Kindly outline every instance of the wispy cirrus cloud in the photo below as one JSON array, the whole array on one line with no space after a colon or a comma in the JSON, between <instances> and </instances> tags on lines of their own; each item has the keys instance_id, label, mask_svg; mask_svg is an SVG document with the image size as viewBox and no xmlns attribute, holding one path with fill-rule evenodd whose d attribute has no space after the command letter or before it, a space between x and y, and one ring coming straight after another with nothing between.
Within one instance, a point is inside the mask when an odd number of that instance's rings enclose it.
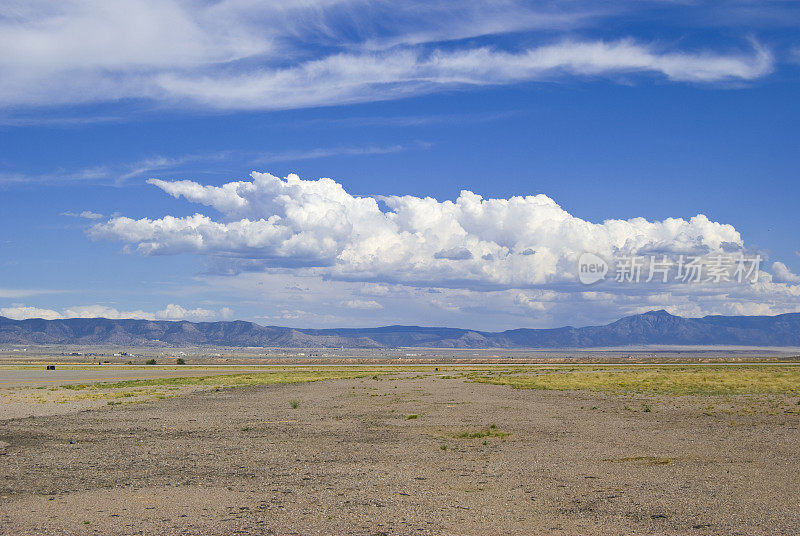
<instances>
[{"instance_id":1,"label":"wispy cirrus cloud","mask_svg":"<svg viewBox=\"0 0 800 536\"><path fill-rule=\"evenodd\" d=\"M68 291L61 290L45 289L20 289L0 288L0 299L12 299L28 297L42 295L63 293Z\"/></svg>"},{"instance_id":2,"label":"wispy cirrus cloud","mask_svg":"<svg viewBox=\"0 0 800 536\"><path fill-rule=\"evenodd\" d=\"M272 110L335 105L394 99L451 89L538 81L640 74L675 82L706 83L754 80L771 72L774 62L771 50L755 41L735 51L706 48L679 49L627 34L580 38L580 30L595 27L609 18L643 9L642 3L621 3L610 8L587 2L529 4L510 0L486 3L434 2L385 3L362 0L315 0L299 3L204 2L168 0L139 0L121 5L95 0L52 3L39 0L0 9L0 106L35 107L130 100L182 108L187 106L219 110Z\"/></svg>"},{"instance_id":3,"label":"wispy cirrus cloud","mask_svg":"<svg viewBox=\"0 0 800 536\"><path fill-rule=\"evenodd\" d=\"M559 79L565 77L592 77L642 73L659 75L671 81L705 83L756 79L770 72L773 65L772 52L754 41L752 51L733 55L708 52L663 51L653 46L627 39L616 41L569 41L512 52L486 47L432 51L404 48L377 53L339 54L309 61L288 67L222 75L163 73L155 81L165 98L184 99L206 106L225 109L285 109L394 99L448 89Z\"/></svg>"},{"instance_id":4,"label":"wispy cirrus cloud","mask_svg":"<svg viewBox=\"0 0 800 536\"><path fill-rule=\"evenodd\" d=\"M192 163L206 163L222 160L227 157L227 153L211 153L200 155L183 155L175 157L156 155L132 161L98 165L75 169L61 169L40 173L0 173L0 186L8 186L20 184L46 184L51 185L85 183L101 184L119 186L132 179L145 176L154 172L174 171L184 165Z\"/></svg>"},{"instance_id":5,"label":"wispy cirrus cloud","mask_svg":"<svg viewBox=\"0 0 800 536\"><path fill-rule=\"evenodd\" d=\"M347 146L342 146L292 151L283 151L272 153L261 153L252 158L251 163L256 164L261 164L273 162L308 160L315 159L339 156L362 156L397 153L411 149L424 149L430 147L430 144L425 142L418 142L412 145L395 144L389 145Z\"/></svg>"},{"instance_id":6,"label":"wispy cirrus cloud","mask_svg":"<svg viewBox=\"0 0 800 536\"><path fill-rule=\"evenodd\" d=\"M109 172L107 168L102 166L91 166L85 168L73 170L58 170L50 172L34 174L6 172L0 172L0 187L22 184L63 184L79 182L94 182L106 180L110 178Z\"/></svg>"},{"instance_id":7,"label":"wispy cirrus cloud","mask_svg":"<svg viewBox=\"0 0 800 536\"><path fill-rule=\"evenodd\" d=\"M468 124L498 121L514 117L525 113L518 110L506 110L495 112L483 112L452 114L407 115L383 116L359 116L340 118L311 119L292 122L290 126L299 126L303 127L312 126L319 128L356 128L374 126L384 126L404 128L409 127L420 127L444 124Z\"/></svg>"},{"instance_id":8,"label":"wispy cirrus cloud","mask_svg":"<svg viewBox=\"0 0 800 536\"><path fill-rule=\"evenodd\" d=\"M102 214L86 210L79 213L78 212L66 211L61 213L62 216L84 218L82 219L94 220L103 219L105 216Z\"/></svg>"},{"instance_id":9,"label":"wispy cirrus cloud","mask_svg":"<svg viewBox=\"0 0 800 536\"><path fill-rule=\"evenodd\" d=\"M176 172L202 165L207 169L214 163L222 163L234 160L238 166L246 165L256 166L262 164L280 162L294 162L335 157L354 157L397 153L410 150L426 150L432 145L424 141L417 141L412 143L380 145L341 145L290 150L257 152L251 151L229 150L205 154L188 154L176 156L155 155L130 162L93 166L74 170L60 170L37 174L0 173L0 187L24 184L46 184L50 185L84 183L103 184L113 186L123 186L134 180L148 177L155 173ZM81 213L66 212L61 215L76 216L91 219L89 212Z\"/></svg>"},{"instance_id":10,"label":"wispy cirrus cloud","mask_svg":"<svg viewBox=\"0 0 800 536\"><path fill-rule=\"evenodd\" d=\"M130 119L120 115L112 116L74 116L44 115L28 112L14 115L0 115L0 127L56 127L60 128L77 127L88 125L108 123L116 123Z\"/></svg>"}]
</instances>

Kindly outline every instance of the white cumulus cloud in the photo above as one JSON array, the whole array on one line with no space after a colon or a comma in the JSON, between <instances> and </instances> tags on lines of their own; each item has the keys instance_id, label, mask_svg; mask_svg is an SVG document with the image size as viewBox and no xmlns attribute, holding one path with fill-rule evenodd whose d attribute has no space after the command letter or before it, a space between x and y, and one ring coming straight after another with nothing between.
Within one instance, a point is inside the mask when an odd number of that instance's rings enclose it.
<instances>
[{"instance_id":1,"label":"white cumulus cloud","mask_svg":"<svg viewBox=\"0 0 800 536\"><path fill-rule=\"evenodd\" d=\"M774 262L772 266L773 281L780 283L800 283L800 275L794 274L783 262Z\"/></svg>"},{"instance_id":2,"label":"white cumulus cloud","mask_svg":"<svg viewBox=\"0 0 800 536\"><path fill-rule=\"evenodd\" d=\"M61 215L64 216L74 217L78 217L91 220L95 220L102 219L105 217L102 213L97 213L92 211L83 211L79 213L74 212L70 211L62 212Z\"/></svg>"},{"instance_id":3,"label":"white cumulus cloud","mask_svg":"<svg viewBox=\"0 0 800 536\"><path fill-rule=\"evenodd\" d=\"M411 196L355 197L332 179L304 180L294 174L282 179L266 173L253 173L250 181L233 182L219 186L205 186L192 181L148 181L168 193L212 208L221 215L215 218L199 213L185 217L166 216L158 219L116 217L90 228L92 237L124 241L144 255L164 255L190 252L205 256L219 272L232 273L287 268L296 269L311 268L333 279L460 288L519 288L576 281L575 264L579 254L588 250L603 256L665 252L702 254L743 249L742 237L731 225L710 221L705 215L652 221L641 218L593 223L572 215L545 195L517 196L506 199L487 199L466 190L453 202Z\"/></svg>"},{"instance_id":4,"label":"white cumulus cloud","mask_svg":"<svg viewBox=\"0 0 800 536\"><path fill-rule=\"evenodd\" d=\"M39 318L47 320L52 320L64 318L62 314L54 310L32 307L21 305L14 305L10 307L0 308L0 316L6 317L16 320L20 320L34 318Z\"/></svg>"},{"instance_id":5,"label":"white cumulus cloud","mask_svg":"<svg viewBox=\"0 0 800 536\"><path fill-rule=\"evenodd\" d=\"M155 314L155 318L161 320L209 320L217 317L218 313L214 311L202 308L188 309L176 304L168 304L164 310L159 311Z\"/></svg>"},{"instance_id":6,"label":"white cumulus cloud","mask_svg":"<svg viewBox=\"0 0 800 536\"><path fill-rule=\"evenodd\" d=\"M140 310L126 311L103 305L98 304L83 306L73 306L67 307L60 311L52 309L33 307L20 304L15 304L9 307L0 308L0 316L18 320L37 318L49 320L76 318L138 319L143 320L185 320L196 321L213 320L218 318L229 319L233 316L233 311L224 306L219 312L201 308L190 309L174 304L168 304L165 308L154 313Z\"/></svg>"},{"instance_id":7,"label":"white cumulus cloud","mask_svg":"<svg viewBox=\"0 0 800 536\"><path fill-rule=\"evenodd\" d=\"M383 309L383 306L375 300L352 299L345 302L344 303L345 306L351 309L374 310L379 309Z\"/></svg>"},{"instance_id":8,"label":"white cumulus cloud","mask_svg":"<svg viewBox=\"0 0 800 536\"><path fill-rule=\"evenodd\" d=\"M75 306L65 309L63 313L63 318L98 318L121 319L134 319L153 320L153 315L142 310L127 311L121 311L115 308L101 305L90 305L88 306Z\"/></svg>"}]
</instances>

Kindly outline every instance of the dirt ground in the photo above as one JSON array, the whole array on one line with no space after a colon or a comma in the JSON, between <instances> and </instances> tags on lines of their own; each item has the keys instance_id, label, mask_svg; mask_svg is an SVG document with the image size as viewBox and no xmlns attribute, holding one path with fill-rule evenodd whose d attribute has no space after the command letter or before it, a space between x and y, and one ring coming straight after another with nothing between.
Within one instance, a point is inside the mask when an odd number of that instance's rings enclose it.
<instances>
[{"instance_id":1,"label":"dirt ground","mask_svg":"<svg viewBox=\"0 0 800 536\"><path fill-rule=\"evenodd\" d=\"M386 377L202 391L145 403L108 406L62 414L0 420L0 534L418 534L693 535L724 534L757 535L800 534L800 416L791 397L639 396L529 390L466 382L462 379L408 373Z\"/></svg>"}]
</instances>

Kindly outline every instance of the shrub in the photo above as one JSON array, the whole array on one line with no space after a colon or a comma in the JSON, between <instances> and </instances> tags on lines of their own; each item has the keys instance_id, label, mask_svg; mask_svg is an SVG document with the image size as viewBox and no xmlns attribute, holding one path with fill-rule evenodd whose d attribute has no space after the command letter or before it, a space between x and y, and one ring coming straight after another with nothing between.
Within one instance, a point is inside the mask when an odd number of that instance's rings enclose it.
<instances>
[{"instance_id":1,"label":"shrub","mask_svg":"<svg viewBox=\"0 0 800 536\"><path fill-rule=\"evenodd\" d=\"M146 365L156 365L157 363L155 359L150 359L145 362Z\"/></svg>"},{"instance_id":2,"label":"shrub","mask_svg":"<svg viewBox=\"0 0 800 536\"><path fill-rule=\"evenodd\" d=\"M296 399L292 399L294 400L290 400L289 404L292 409L296 409L298 408L300 404L300 400Z\"/></svg>"},{"instance_id":3,"label":"shrub","mask_svg":"<svg viewBox=\"0 0 800 536\"><path fill-rule=\"evenodd\" d=\"M186 363L184 359L183 358L179 358L176 360L176 364L179 365L185 365Z\"/></svg>"}]
</instances>

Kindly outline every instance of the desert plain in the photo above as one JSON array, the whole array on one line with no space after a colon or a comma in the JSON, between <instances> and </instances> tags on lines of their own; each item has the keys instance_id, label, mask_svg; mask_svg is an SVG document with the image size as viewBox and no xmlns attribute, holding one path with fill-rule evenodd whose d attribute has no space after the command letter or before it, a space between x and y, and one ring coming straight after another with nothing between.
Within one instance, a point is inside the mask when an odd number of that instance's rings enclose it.
<instances>
[{"instance_id":1,"label":"desert plain","mask_svg":"<svg viewBox=\"0 0 800 536\"><path fill-rule=\"evenodd\" d=\"M63 366L48 372L40 366L5 366L0 369L0 534L28 535L151 534L377 535L381 534L724 535L800 534L800 366L791 363L673 364L342 366L231 367Z\"/></svg>"}]
</instances>

